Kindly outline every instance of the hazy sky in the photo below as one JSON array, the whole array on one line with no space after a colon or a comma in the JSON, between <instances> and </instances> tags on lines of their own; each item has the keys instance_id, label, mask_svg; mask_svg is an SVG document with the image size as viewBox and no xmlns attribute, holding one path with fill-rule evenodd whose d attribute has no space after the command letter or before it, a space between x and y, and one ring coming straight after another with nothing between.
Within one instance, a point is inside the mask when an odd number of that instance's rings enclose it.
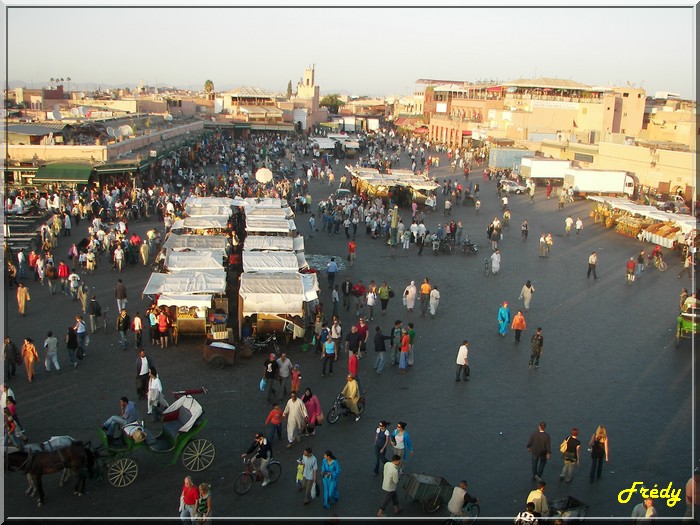
<instances>
[{"instance_id":1,"label":"hazy sky","mask_svg":"<svg viewBox=\"0 0 700 525\"><path fill-rule=\"evenodd\" d=\"M290 79L295 87L307 65L316 65L316 81L324 94L340 90L358 95L411 94L419 77L474 81L485 79L511 80L544 76L570 79L591 85L641 85L650 93L663 90L679 93L685 98L695 98L695 29L692 8L627 7L623 8L425 8L295 8L80 7L9 7L7 11L8 34L7 61L9 81L23 81L32 86L47 85L51 77L71 77L72 83L135 86L140 80L150 85L202 88L205 80L212 79L217 90L246 85L284 92Z\"/></svg>"}]
</instances>

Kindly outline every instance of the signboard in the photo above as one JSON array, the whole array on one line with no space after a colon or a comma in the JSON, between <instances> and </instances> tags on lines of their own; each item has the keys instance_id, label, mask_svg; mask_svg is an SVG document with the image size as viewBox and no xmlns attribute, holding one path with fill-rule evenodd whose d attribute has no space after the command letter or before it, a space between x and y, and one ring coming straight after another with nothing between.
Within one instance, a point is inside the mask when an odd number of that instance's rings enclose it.
<instances>
[{"instance_id":1,"label":"signboard","mask_svg":"<svg viewBox=\"0 0 700 525\"><path fill-rule=\"evenodd\" d=\"M559 109L563 109L578 110L580 106L580 103L560 101L537 100L533 100L530 102L531 108L542 108Z\"/></svg>"},{"instance_id":2,"label":"signboard","mask_svg":"<svg viewBox=\"0 0 700 525\"><path fill-rule=\"evenodd\" d=\"M446 113L447 111L447 103L437 103L436 106L436 112L439 113Z\"/></svg>"},{"instance_id":3,"label":"signboard","mask_svg":"<svg viewBox=\"0 0 700 525\"><path fill-rule=\"evenodd\" d=\"M150 150L149 152L149 156L153 158L157 157L157 151L155 150Z\"/></svg>"}]
</instances>

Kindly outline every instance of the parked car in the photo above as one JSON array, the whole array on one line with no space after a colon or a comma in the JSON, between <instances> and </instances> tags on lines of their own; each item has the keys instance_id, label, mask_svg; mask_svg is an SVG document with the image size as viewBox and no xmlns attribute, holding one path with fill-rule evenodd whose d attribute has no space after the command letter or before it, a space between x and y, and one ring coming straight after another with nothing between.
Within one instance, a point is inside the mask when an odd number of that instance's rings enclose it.
<instances>
[{"instance_id":1,"label":"parked car","mask_svg":"<svg viewBox=\"0 0 700 525\"><path fill-rule=\"evenodd\" d=\"M502 180L501 185L502 189L509 193L523 194L523 193L527 192L527 187L523 186L512 180Z\"/></svg>"}]
</instances>

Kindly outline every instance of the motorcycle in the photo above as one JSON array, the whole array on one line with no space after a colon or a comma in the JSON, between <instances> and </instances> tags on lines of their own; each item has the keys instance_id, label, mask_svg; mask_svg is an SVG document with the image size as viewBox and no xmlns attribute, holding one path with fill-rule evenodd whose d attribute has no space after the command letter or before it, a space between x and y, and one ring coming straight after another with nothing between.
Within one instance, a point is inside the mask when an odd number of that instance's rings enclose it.
<instances>
[{"instance_id":1,"label":"motorcycle","mask_svg":"<svg viewBox=\"0 0 700 525\"><path fill-rule=\"evenodd\" d=\"M340 393L335 400L333 406L328 412L326 417L329 423L333 424L337 422L341 415L343 416L354 415L345 402L345 397ZM358 412L360 415L364 412L365 406L365 397L361 395L357 403Z\"/></svg>"},{"instance_id":2,"label":"motorcycle","mask_svg":"<svg viewBox=\"0 0 700 525\"><path fill-rule=\"evenodd\" d=\"M260 340L254 337L248 337L243 340L243 343L248 346L253 353L257 352L263 349L267 351L271 345L273 353L278 354L279 352L279 347L277 341L276 334L272 333L270 336L263 340Z\"/></svg>"},{"instance_id":3,"label":"motorcycle","mask_svg":"<svg viewBox=\"0 0 700 525\"><path fill-rule=\"evenodd\" d=\"M435 256L440 252L444 253L448 255L452 253L452 247L450 243L446 237L441 238L443 239L438 239L435 233L432 238L432 249Z\"/></svg>"},{"instance_id":4,"label":"motorcycle","mask_svg":"<svg viewBox=\"0 0 700 525\"><path fill-rule=\"evenodd\" d=\"M478 251L478 247L467 238L466 238L462 241L461 248L461 253L467 255L476 254Z\"/></svg>"}]
</instances>

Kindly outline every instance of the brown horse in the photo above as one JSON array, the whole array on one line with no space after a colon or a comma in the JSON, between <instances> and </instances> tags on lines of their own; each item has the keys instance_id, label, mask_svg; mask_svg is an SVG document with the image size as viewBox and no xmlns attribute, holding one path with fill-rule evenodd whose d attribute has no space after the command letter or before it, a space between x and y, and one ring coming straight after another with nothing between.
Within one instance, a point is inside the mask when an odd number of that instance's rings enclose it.
<instances>
[{"instance_id":1,"label":"brown horse","mask_svg":"<svg viewBox=\"0 0 700 525\"><path fill-rule=\"evenodd\" d=\"M51 451L33 452L23 449L12 451L8 450L6 463L8 470L13 471L19 470L25 472L36 490L38 497L38 506L42 506L44 502L44 494L42 482L42 475L70 470L75 473L78 479L73 493L81 497L85 490L86 478L85 468L88 474L92 475L95 461L92 451L79 440L69 446Z\"/></svg>"}]
</instances>

